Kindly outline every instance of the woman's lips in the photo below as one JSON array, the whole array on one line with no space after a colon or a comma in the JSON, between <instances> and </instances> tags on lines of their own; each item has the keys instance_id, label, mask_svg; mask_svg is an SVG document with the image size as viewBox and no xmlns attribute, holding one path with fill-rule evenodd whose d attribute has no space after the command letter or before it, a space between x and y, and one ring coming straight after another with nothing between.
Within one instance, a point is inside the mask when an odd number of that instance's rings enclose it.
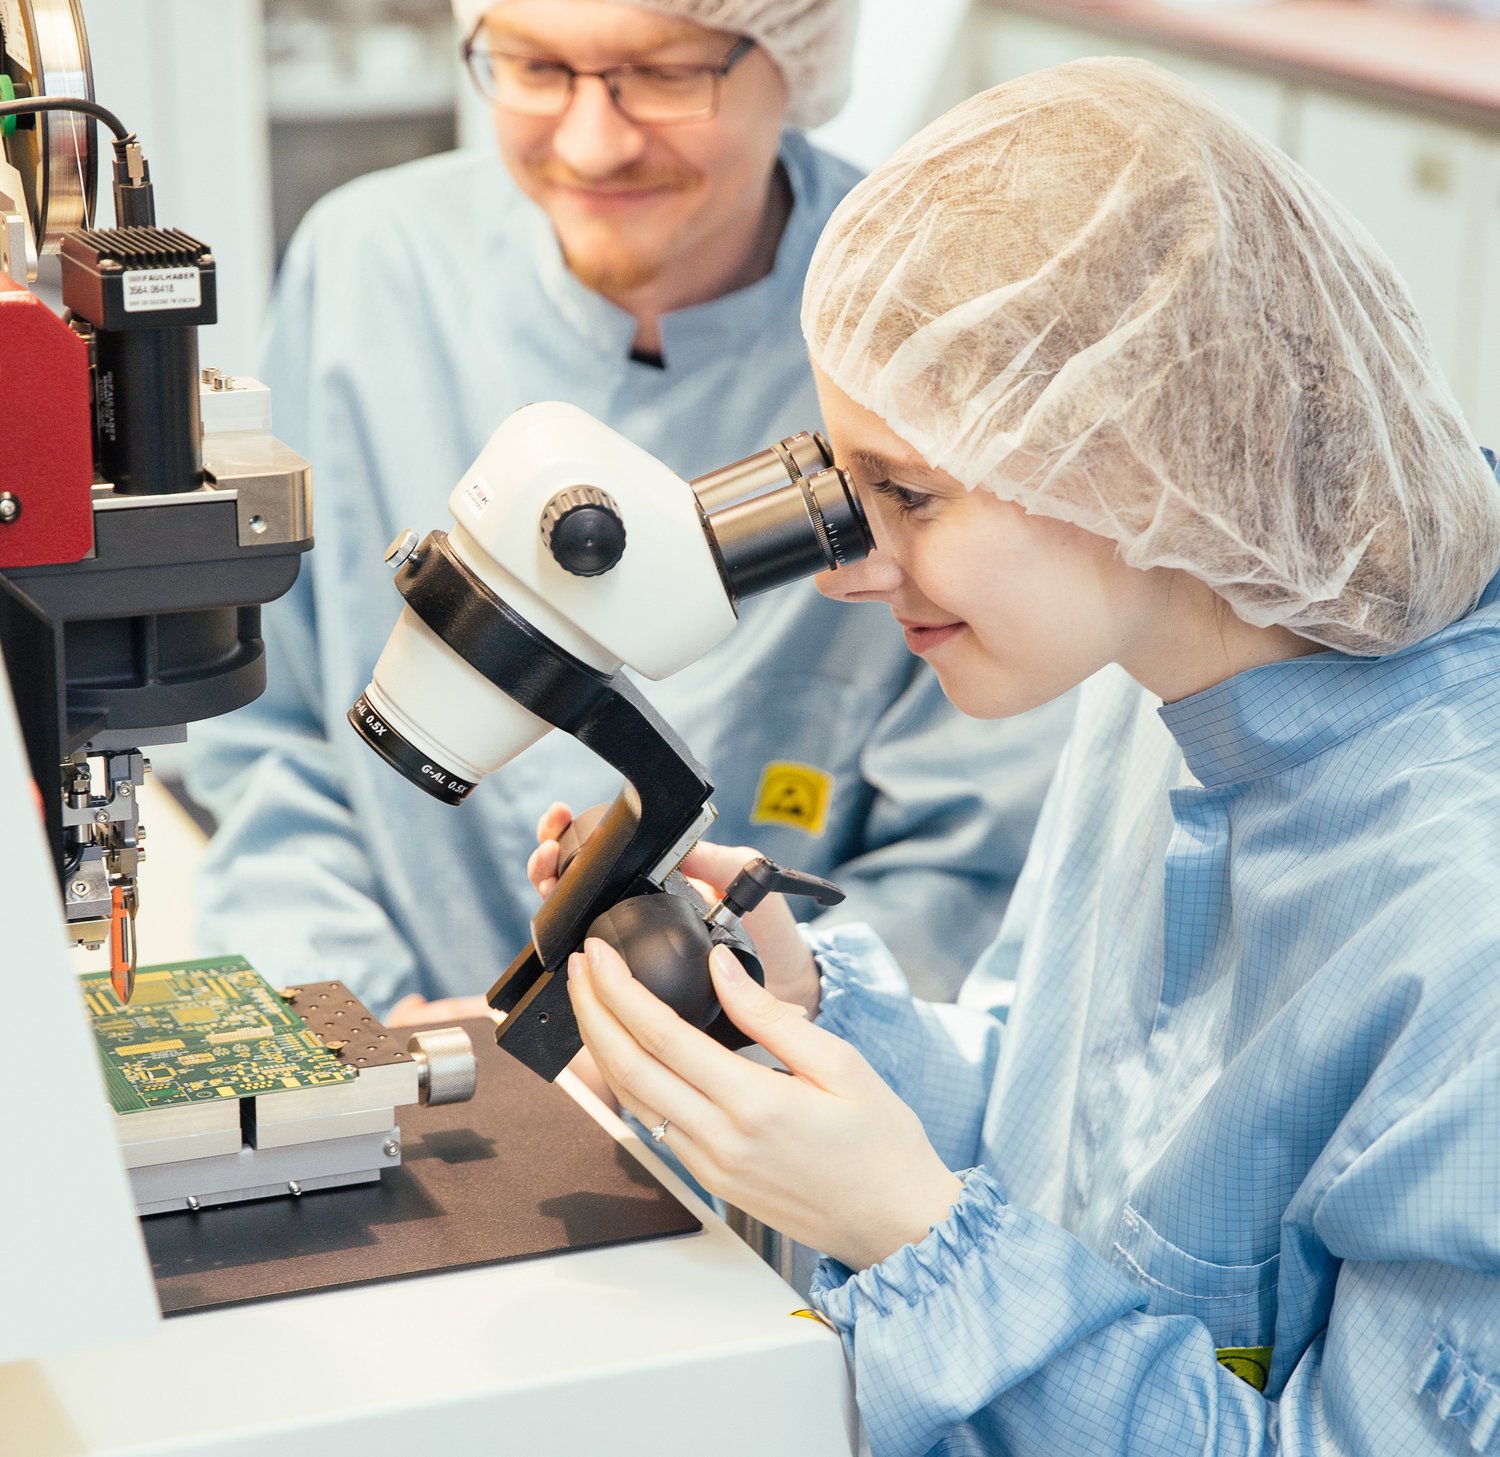
<instances>
[{"instance_id":1,"label":"woman's lips","mask_svg":"<svg viewBox=\"0 0 1500 1457\"><path fill-rule=\"evenodd\" d=\"M915 654L924 655L956 636L966 625L961 621L938 625L927 625L902 621L903 634L908 649Z\"/></svg>"}]
</instances>

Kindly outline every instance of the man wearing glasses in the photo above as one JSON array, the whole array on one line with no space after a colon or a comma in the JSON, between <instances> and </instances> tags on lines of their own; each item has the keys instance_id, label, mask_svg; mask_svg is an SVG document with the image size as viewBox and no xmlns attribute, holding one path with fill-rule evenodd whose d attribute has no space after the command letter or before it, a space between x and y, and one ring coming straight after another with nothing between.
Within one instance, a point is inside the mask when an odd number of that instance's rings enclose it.
<instances>
[{"instance_id":1,"label":"man wearing glasses","mask_svg":"<svg viewBox=\"0 0 1500 1457\"><path fill-rule=\"evenodd\" d=\"M189 786L221 820L199 888L203 951L238 950L273 978L340 977L392 1021L472 1011L421 1002L479 994L527 941L536 901L523 871L540 813L558 797L580 807L614 797L619 779L566 735L554 733L479 786L460 810L437 804L390 773L345 727L344 712L365 685L399 603L382 556L395 533L444 522L447 495L496 425L531 400L563 399L586 409L690 479L820 421L798 322L802 278L821 228L856 173L810 145L799 128L830 118L846 93L856 0L454 0L470 74L491 105L500 156L453 153L364 178L322 200L293 240L278 287L264 372L275 396L277 433L314 464L318 544L291 595L265 612L269 689L253 706L197 730ZM746 603L736 633L705 659L646 693L715 777L719 841L754 844L777 860L835 878L849 894L837 916L873 922L930 995L947 996L987 938L1021 861L1063 729L1056 709L1002 725L963 720L884 615L847 611L803 583Z\"/></svg>"}]
</instances>

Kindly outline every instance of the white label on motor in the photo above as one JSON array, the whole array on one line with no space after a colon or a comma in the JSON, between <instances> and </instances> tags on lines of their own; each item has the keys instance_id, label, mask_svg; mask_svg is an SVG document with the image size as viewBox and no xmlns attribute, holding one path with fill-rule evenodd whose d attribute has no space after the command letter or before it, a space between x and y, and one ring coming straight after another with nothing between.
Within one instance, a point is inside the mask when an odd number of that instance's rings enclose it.
<instances>
[{"instance_id":1,"label":"white label on motor","mask_svg":"<svg viewBox=\"0 0 1500 1457\"><path fill-rule=\"evenodd\" d=\"M127 313L199 307L201 303L201 275L195 266L178 268L131 270L124 275L124 307Z\"/></svg>"},{"instance_id":2,"label":"white label on motor","mask_svg":"<svg viewBox=\"0 0 1500 1457\"><path fill-rule=\"evenodd\" d=\"M474 479L466 489L466 495L473 504L476 514L483 514L490 503L491 498L487 482L482 476Z\"/></svg>"},{"instance_id":3,"label":"white label on motor","mask_svg":"<svg viewBox=\"0 0 1500 1457\"><path fill-rule=\"evenodd\" d=\"M0 0L0 25L4 30L5 49L28 74L34 70L26 31L22 23L18 0Z\"/></svg>"}]
</instances>

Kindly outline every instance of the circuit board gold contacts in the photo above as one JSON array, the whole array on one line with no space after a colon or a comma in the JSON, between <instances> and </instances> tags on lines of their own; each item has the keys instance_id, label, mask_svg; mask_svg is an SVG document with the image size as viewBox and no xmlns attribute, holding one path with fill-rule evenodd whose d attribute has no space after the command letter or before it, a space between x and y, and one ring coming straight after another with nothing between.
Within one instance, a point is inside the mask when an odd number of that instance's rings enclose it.
<instances>
[{"instance_id":1,"label":"circuit board gold contacts","mask_svg":"<svg viewBox=\"0 0 1500 1457\"><path fill-rule=\"evenodd\" d=\"M301 1016L241 957L224 957L142 969L136 974L133 1000L123 1007L112 990L108 973L86 975L80 979L113 1108L123 1114L191 1102L220 1100L351 1081L357 1076L309 1029Z\"/></svg>"}]
</instances>

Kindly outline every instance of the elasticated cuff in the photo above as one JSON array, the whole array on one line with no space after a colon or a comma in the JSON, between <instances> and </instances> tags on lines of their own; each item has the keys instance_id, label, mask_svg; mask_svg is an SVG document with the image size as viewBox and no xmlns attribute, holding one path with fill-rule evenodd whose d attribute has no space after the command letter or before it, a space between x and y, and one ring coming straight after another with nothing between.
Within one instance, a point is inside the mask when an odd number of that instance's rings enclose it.
<instances>
[{"instance_id":1,"label":"elasticated cuff","mask_svg":"<svg viewBox=\"0 0 1500 1457\"><path fill-rule=\"evenodd\" d=\"M986 1263L1007 1222L1008 1204L993 1178L980 1167L962 1172L963 1190L944 1220L934 1225L919 1243L904 1245L883 1261L857 1273L832 1258L824 1257L814 1273L809 1294L815 1306L832 1320L842 1335L850 1334L859 1318L867 1313L886 1318L896 1307L918 1308L938 1288L950 1288L956 1272L969 1263Z\"/></svg>"}]
</instances>

